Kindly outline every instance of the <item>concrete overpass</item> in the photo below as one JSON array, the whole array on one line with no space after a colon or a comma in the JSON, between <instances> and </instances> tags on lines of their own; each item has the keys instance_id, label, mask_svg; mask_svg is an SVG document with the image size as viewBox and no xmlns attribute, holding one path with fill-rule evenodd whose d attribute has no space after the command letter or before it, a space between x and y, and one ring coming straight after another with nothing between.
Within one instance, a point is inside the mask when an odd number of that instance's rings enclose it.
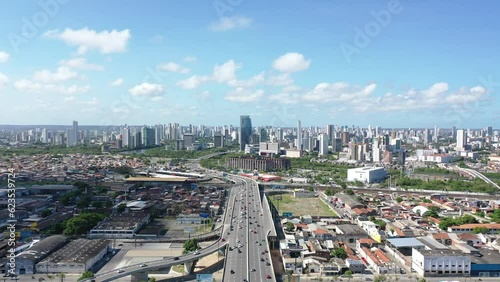
<instances>
[{"instance_id":1,"label":"concrete overpass","mask_svg":"<svg viewBox=\"0 0 500 282\"><path fill-rule=\"evenodd\" d=\"M475 170L467 168L461 168L457 166L452 168L455 170L459 170L457 171L463 172L473 177L474 178L479 178L486 182L487 183L492 185L496 188L500 190L500 186L499 185L488 178L481 173Z\"/></svg>"},{"instance_id":2,"label":"concrete overpass","mask_svg":"<svg viewBox=\"0 0 500 282\"><path fill-rule=\"evenodd\" d=\"M95 280L95 281L104 282L111 281L131 275L131 281L134 282L148 280L148 273L153 273L156 271L170 268L175 265L184 264L187 273L192 273L194 266L193 262L198 260L202 257L209 255L216 252L227 245L227 242L222 242L219 240L207 247L198 251L198 253L191 253L176 257L166 257L160 260L150 261L145 263L130 265L116 270L110 271L96 275L92 278L81 280L88 282Z\"/></svg>"}]
</instances>

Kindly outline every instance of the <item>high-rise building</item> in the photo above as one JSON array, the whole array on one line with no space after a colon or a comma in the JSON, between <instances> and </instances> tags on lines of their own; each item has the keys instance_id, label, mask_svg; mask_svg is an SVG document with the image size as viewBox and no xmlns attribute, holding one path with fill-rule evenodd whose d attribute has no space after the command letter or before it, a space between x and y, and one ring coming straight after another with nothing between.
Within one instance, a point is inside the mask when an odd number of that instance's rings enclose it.
<instances>
[{"instance_id":1,"label":"high-rise building","mask_svg":"<svg viewBox=\"0 0 500 282\"><path fill-rule=\"evenodd\" d=\"M461 129L459 130L457 130L457 141L456 150L459 151L465 151L467 143L467 134L465 130Z\"/></svg>"},{"instance_id":2,"label":"high-rise building","mask_svg":"<svg viewBox=\"0 0 500 282\"><path fill-rule=\"evenodd\" d=\"M120 131L122 138L122 146L130 148L132 144L130 136L130 131L128 127L123 127Z\"/></svg>"},{"instance_id":3,"label":"high-rise building","mask_svg":"<svg viewBox=\"0 0 500 282\"><path fill-rule=\"evenodd\" d=\"M428 144L432 142L432 139L428 128L425 128L423 134L423 140L424 144Z\"/></svg>"},{"instance_id":4,"label":"high-rise building","mask_svg":"<svg viewBox=\"0 0 500 282\"><path fill-rule=\"evenodd\" d=\"M342 150L342 139L338 138L334 138L332 141L332 152L341 152Z\"/></svg>"},{"instance_id":5,"label":"high-rise building","mask_svg":"<svg viewBox=\"0 0 500 282\"><path fill-rule=\"evenodd\" d=\"M246 115L242 115L241 117L240 115L240 125L239 142L240 150L243 151L245 150L245 146L251 144L252 138L252 126L250 116Z\"/></svg>"},{"instance_id":6,"label":"high-rise building","mask_svg":"<svg viewBox=\"0 0 500 282\"><path fill-rule=\"evenodd\" d=\"M297 131L296 146L298 150L302 151L302 133L301 122L302 121L298 120L297 127Z\"/></svg>"},{"instance_id":7,"label":"high-rise building","mask_svg":"<svg viewBox=\"0 0 500 282\"><path fill-rule=\"evenodd\" d=\"M319 154L320 156L329 154L328 153L328 141L329 139L327 134L320 134L319 137Z\"/></svg>"},{"instance_id":8,"label":"high-rise building","mask_svg":"<svg viewBox=\"0 0 500 282\"><path fill-rule=\"evenodd\" d=\"M74 134L73 139L75 143L73 144L75 145L79 143L79 136L78 123L77 121L73 121L73 131L72 133Z\"/></svg>"},{"instance_id":9,"label":"high-rise building","mask_svg":"<svg viewBox=\"0 0 500 282\"><path fill-rule=\"evenodd\" d=\"M334 125L330 125L332 124L326 126L326 133L328 136L329 140L331 140L333 141L334 137L335 139Z\"/></svg>"},{"instance_id":10,"label":"high-rise building","mask_svg":"<svg viewBox=\"0 0 500 282\"><path fill-rule=\"evenodd\" d=\"M142 133L142 145L145 146L153 146L155 143L155 130L152 128L148 127L144 126L146 127L142 127L141 131Z\"/></svg>"},{"instance_id":11,"label":"high-rise building","mask_svg":"<svg viewBox=\"0 0 500 282\"><path fill-rule=\"evenodd\" d=\"M343 132L342 133L342 141L343 145L348 145L350 141L350 136L349 132L345 131Z\"/></svg>"},{"instance_id":12,"label":"high-rise building","mask_svg":"<svg viewBox=\"0 0 500 282\"><path fill-rule=\"evenodd\" d=\"M48 143L48 136L47 129L45 128L43 128L41 134L40 141L43 143Z\"/></svg>"},{"instance_id":13,"label":"high-rise building","mask_svg":"<svg viewBox=\"0 0 500 282\"><path fill-rule=\"evenodd\" d=\"M184 145L185 147L189 147L193 145L195 141L195 137L193 133L184 133L183 135Z\"/></svg>"},{"instance_id":14,"label":"high-rise building","mask_svg":"<svg viewBox=\"0 0 500 282\"><path fill-rule=\"evenodd\" d=\"M490 125L488 128L487 126L487 134L489 137L493 136L493 129Z\"/></svg>"}]
</instances>

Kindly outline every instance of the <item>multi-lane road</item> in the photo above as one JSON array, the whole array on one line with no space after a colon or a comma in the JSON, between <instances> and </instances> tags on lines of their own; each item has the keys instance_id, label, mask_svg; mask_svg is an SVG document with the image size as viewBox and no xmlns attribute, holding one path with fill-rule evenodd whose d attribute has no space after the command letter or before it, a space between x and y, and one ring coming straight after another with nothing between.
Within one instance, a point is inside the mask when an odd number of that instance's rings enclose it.
<instances>
[{"instance_id":1,"label":"multi-lane road","mask_svg":"<svg viewBox=\"0 0 500 282\"><path fill-rule=\"evenodd\" d=\"M231 219L231 224L229 230L223 235L225 240L229 241L226 257L223 277L223 281L275 281L271 261L267 239L267 233L270 231L264 220L264 211L262 207L257 183L252 180L237 176L231 176L236 183L232 191L232 195L227 212Z\"/></svg>"}]
</instances>

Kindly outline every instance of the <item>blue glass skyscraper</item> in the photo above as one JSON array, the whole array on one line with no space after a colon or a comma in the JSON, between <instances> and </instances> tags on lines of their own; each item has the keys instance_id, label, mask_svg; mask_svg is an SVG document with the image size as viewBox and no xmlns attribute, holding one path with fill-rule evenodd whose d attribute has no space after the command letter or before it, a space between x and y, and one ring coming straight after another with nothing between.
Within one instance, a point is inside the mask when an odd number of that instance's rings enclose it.
<instances>
[{"instance_id":1,"label":"blue glass skyscraper","mask_svg":"<svg viewBox=\"0 0 500 282\"><path fill-rule=\"evenodd\" d=\"M251 143L252 130L252 126L250 116L246 115L242 115L241 117L240 115L240 132L239 137L240 151L244 151L246 145Z\"/></svg>"}]
</instances>

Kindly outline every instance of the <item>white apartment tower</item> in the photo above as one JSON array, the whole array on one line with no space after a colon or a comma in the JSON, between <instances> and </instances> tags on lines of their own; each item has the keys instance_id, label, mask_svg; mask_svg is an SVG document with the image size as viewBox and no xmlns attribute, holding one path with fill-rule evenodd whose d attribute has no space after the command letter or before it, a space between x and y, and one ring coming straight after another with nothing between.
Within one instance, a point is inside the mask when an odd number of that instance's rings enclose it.
<instances>
[{"instance_id":1,"label":"white apartment tower","mask_svg":"<svg viewBox=\"0 0 500 282\"><path fill-rule=\"evenodd\" d=\"M319 156L326 155L328 154L328 135L326 134L320 134L319 137Z\"/></svg>"},{"instance_id":2,"label":"white apartment tower","mask_svg":"<svg viewBox=\"0 0 500 282\"><path fill-rule=\"evenodd\" d=\"M465 130L461 129L459 130L457 130L457 141L456 150L459 151L465 151L465 150L467 143L467 134Z\"/></svg>"},{"instance_id":3,"label":"white apartment tower","mask_svg":"<svg viewBox=\"0 0 500 282\"><path fill-rule=\"evenodd\" d=\"M299 151L302 151L302 135L301 122L302 121L298 120L297 131L296 146Z\"/></svg>"}]
</instances>

